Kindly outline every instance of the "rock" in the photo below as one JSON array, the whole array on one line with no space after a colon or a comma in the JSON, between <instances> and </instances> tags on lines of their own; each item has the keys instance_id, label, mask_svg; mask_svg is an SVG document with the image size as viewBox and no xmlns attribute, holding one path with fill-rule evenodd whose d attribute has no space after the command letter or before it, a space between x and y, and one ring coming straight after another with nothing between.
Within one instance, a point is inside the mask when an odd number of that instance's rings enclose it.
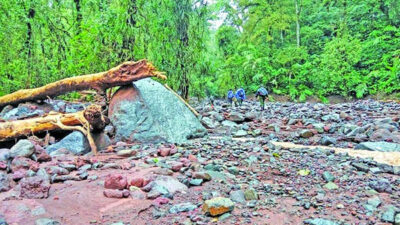
<instances>
[{"instance_id":1,"label":"rock","mask_svg":"<svg viewBox=\"0 0 400 225\"><path fill-rule=\"evenodd\" d=\"M93 132L92 135L98 151L106 149L108 146L112 144L111 141L110 137L104 132Z\"/></svg>"},{"instance_id":2,"label":"rock","mask_svg":"<svg viewBox=\"0 0 400 225\"><path fill-rule=\"evenodd\" d=\"M355 167L357 170L365 172L368 172L370 168L368 168L370 167L362 163L352 163L351 165Z\"/></svg>"},{"instance_id":3,"label":"rock","mask_svg":"<svg viewBox=\"0 0 400 225\"><path fill-rule=\"evenodd\" d=\"M305 224L316 225L339 225L339 223L329 220L325 219L318 218L316 219L308 219L304 221Z\"/></svg>"},{"instance_id":4,"label":"rock","mask_svg":"<svg viewBox=\"0 0 400 225\"><path fill-rule=\"evenodd\" d=\"M393 143L389 142L364 142L359 144L354 148L357 149L362 149L374 151L387 152L400 152L400 144Z\"/></svg>"},{"instance_id":5,"label":"rock","mask_svg":"<svg viewBox=\"0 0 400 225\"><path fill-rule=\"evenodd\" d=\"M61 167L55 166L51 166L46 168L46 171L50 176L55 175L68 175L69 173L70 172L66 169Z\"/></svg>"},{"instance_id":6,"label":"rock","mask_svg":"<svg viewBox=\"0 0 400 225\"><path fill-rule=\"evenodd\" d=\"M331 182L335 180L335 178L330 172L326 171L322 173L324 174L322 175L324 180L327 182Z\"/></svg>"},{"instance_id":7,"label":"rock","mask_svg":"<svg viewBox=\"0 0 400 225\"><path fill-rule=\"evenodd\" d=\"M221 125L230 129L236 129L238 126L238 124L232 121L226 120L225 120L220 124L223 124Z\"/></svg>"},{"instance_id":8,"label":"rock","mask_svg":"<svg viewBox=\"0 0 400 225\"><path fill-rule=\"evenodd\" d=\"M244 130L240 130L238 131L232 136L237 137L242 137L247 136L247 132Z\"/></svg>"},{"instance_id":9,"label":"rock","mask_svg":"<svg viewBox=\"0 0 400 225\"><path fill-rule=\"evenodd\" d=\"M326 184L325 183L324 188L325 188L329 190L339 189L338 188L338 187L335 183L331 182L330 182Z\"/></svg>"},{"instance_id":10,"label":"rock","mask_svg":"<svg viewBox=\"0 0 400 225\"><path fill-rule=\"evenodd\" d=\"M232 112L229 116L228 118L230 121L237 122L243 122L245 119L242 115L236 112Z\"/></svg>"},{"instance_id":11,"label":"rock","mask_svg":"<svg viewBox=\"0 0 400 225\"><path fill-rule=\"evenodd\" d=\"M11 170L13 171L17 171L21 169L29 170L38 171L39 165L40 164L28 158L26 158L22 156L18 156L14 158L11 163Z\"/></svg>"},{"instance_id":12,"label":"rock","mask_svg":"<svg viewBox=\"0 0 400 225\"><path fill-rule=\"evenodd\" d=\"M204 182L203 181L202 179L191 179L189 183L191 184L189 185L196 186L202 186L200 185Z\"/></svg>"},{"instance_id":13,"label":"rock","mask_svg":"<svg viewBox=\"0 0 400 225\"><path fill-rule=\"evenodd\" d=\"M245 191L244 194L245 198L247 201L254 200L258 200L258 193L253 189L249 189Z\"/></svg>"},{"instance_id":14,"label":"rock","mask_svg":"<svg viewBox=\"0 0 400 225\"><path fill-rule=\"evenodd\" d=\"M126 198L130 196L130 192L127 190L121 190L111 189L107 189L103 191L104 196L108 198Z\"/></svg>"},{"instance_id":15,"label":"rock","mask_svg":"<svg viewBox=\"0 0 400 225\"><path fill-rule=\"evenodd\" d=\"M19 184L20 186L20 197L31 199L39 199L46 198L49 196L50 184L47 180L45 180L40 177L34 176L36 177L27 177L22 179Z\"/></svg>"},{"instance_id":16,"label":"rock","mask_svg":"<svg viewBox=\"0 0 400 225\"><path fill-rule=\"evenodd\" d=\"M328 115L323 116L322 115L321 120L325 121L329 121L340 122L340 115L338 114L330 114Z\"/></svg>"},{"instance_id":17,"label":"rock","mask_svg":"<svg viewBox=\"0 0 400 225\"><path fill-rule=\"evenodd\" d=\"M37 161L40 162L44 162L51 161L52 158L51 157L45 150L45 149L38 145L35 145L35 154L34 152Z\"/></svg>"},{"instance_id":18,"label":"rock","mask_svg":"<svg viewBox=\"0 0 400 225\"><path fill-rule=\"evenodd\" d=\"M320 141L320 144L323 145L328 146L332 144L334 145L337 144L337 140L335 138L327 136L323 136Z\"/></svg>"},{"instance_id":19,"label":"rock","mask_svg":"<svg viewBox=\"0 0 400 225\"><path fill-rule=\"evenodd\" d=\"M4 173L0 172L0 192L2 192L10 190L12 187L12 182L8 175Z\"/></svg>"},{"instance_id":20,"label":"rock","mask_svg":"<svg viewBox=\"0 0 400 225\"><path fill-rule=\"evenodd\" d=\"M9 152L9 156L12 158L19 156L24 157L29 157L34 153L35 149L35 147L33 143L32 143L28 140L24 139L19 141L11 148Z\"/></svg>"},{"instance_id":21,"label":"rock","mask_svg":"<svg viewBox=\"0 0 400 225\"><path fill-rule=\"evenodd\" d=\"M106 189L119 189L121 190L126 188L127 186L127 178L124 176L120 174L110 174L106 177L105 181L104 186Z\"/></svg>"},{"instance_id":22,"label":"rock","mask_svg":"<svg viewBox=\"0 0 400 225\"><path fill-rule=\"evenodd\" d=\"M366 204L363 205L363 206L367 211L372 212L376 210L378 206L379 207L381 205L381 201L379 197L377 196L373 196L375 197L372 197L368 199Z\"/></svg>"},{"instance_id":23,"label":"rock","mask_svg":"<svg viewBox=\"0 0 400 225\"><path fill-rule=\"evenodd\" d=\"M216 216L221 215L225 213L230 212L234 209L234 204L230 199L222 197L218 197L208 200L207 199L203 205L202 211L206 214L208 214L212 216Z\"/></svg>"},{"instance_id":24,"label":"rock","mask_svg":"<svg viewBox=\"0 0 400 225\"><path fill-rule=\"evenodd\" d=\"M82 155L87 153L91 151L90 145L89 144L86 138L82 133L78 131L75 131L68 135L57 143L49 146L46 148L47 154L48 152L51 156L51 153L59 149L64 148L68 150L70 152L76 155Z\"/></svg>"},{"instance_id":25,"label":"rock","mask_svg":"<svg viewBox=\"0 0 400 225\"><path fill-rule=\"evenodd\" d=\"M130 185L133 186L138 187L140 188L144 186L144 178L140 177L136 177L134 178L130 181Z\"/></svg>"},{"instance_id":26,"label":"rock","mask_svg":"<svg viewBox=\"0 0 400 225\"><path fill-rule=\"evenodd\" d=\"M400 213L397 213L396 217L395 215L395 221L394 225L400 225Z\"/></svg>"},{"instance_id":27,"label":"rock","mask_svg":"<svg viewBox=\"0 0 400 225\"><path fill-rule=\"evenodd\" d=\"M171 165L171 170L175 172L176 172L180 171L183 166L183 163L179 162L172 162Z\"/></svg>"},{"instance_id":28,"label":"rock","mask_svg":"<svg viewBox=\"0 0 400 225\"><path fill-rule=\"evenodd\" d=\"M62 224L57 221L47 218L40 218L39 220L38 218L35 222L35 225L60 225Z\"/></svg>"},{"instance_id":29,"label":"rock","mask_svg":"<svg viewBox=\"0 0 400 225\"><path fill-rule=\"evenodd\" d=\"M230 199L235 202L240 203L245 203L246 201L244 193L242 190L239 190L235 191L231 191L230 194Z\"/></svg>"},{"instance_id":30,"label":"rock","mask_svg":"<svg viewBox=\"0 0 400 225\"><path fill-rule=\"evenodd\" d=\"M381 192L392 193L392 188L390 182L386 179L385 179L381 178L383 179L373 180L369 183L369 186L378 192L383 193Z\"/></svg>"},{"instance_id":31,"label":"rock","mask_svg":"<svg viewBox=\"0 0 400 225\"><path fill-rule=\"evenodd\" d=\"M206 130L192 112L171 92L164 87L159 83L151 79L144 79L134 82L134 85L121 88L114 94L109 106L109 116L111 121L115 128L115 139L125 141L156 142L161 142L165 141L173 143L184 143L190 138L201 137L206 134Z\"/></svg>"},{"instance_id":32,"label":"rock","mask_svg":"<svg viewBox=\"0 0 400 225\"><path fill-rule=\"evenodd\" d=\"M123 157L128 157L136 155L137 152L135 150L131 149L124 149L126 150L121 150L117 152L117 155Z\"/></svg>"},{"instance_id":33,"label":"rock","mask_svg":"<svg viewBox=\"0 0 400 225\"><path fill-rule=\"evenodd\" d=\"M169 156L170 154L170 149L165 147L160 147L162 148L158 149L158 154L163 157Z\"/></svg>"},{"instance_id":34,"label":"rock","mask_svg":"<svg viewBox=\"0 0 400 225\"><path fill-rule=\"evenodd\" d=\"M193 203L187 202L189 203L183 203L172 206L169 210L169 213L174 213L189 212L194 210L198 207L197 206L192 204Z\"/></svg>"},{"instance_id":35,"label":"rock","mask_svg":"<svg viewBox=\"0 0 400 225\"><path fill-rule=\"evenodd\" d=\"M217 128L219 126L219 122L215 121L214 122L211 118L207 117L203 117L201 120L201 122L206 128L213 129Z\"/></svg>"},{"instance_id":36,"label":"rock","mask_svg":"<svg viewBox=\"0 0 400 225\"><path fill-rule=\"evenodd\" d=\"M9 158L9 149L3 148L1 148L0 151L0 161L7 161Z\"/></svg>"},{"instance_id":37,"label":"rock","mask_svg":"<svg viewBox=\"0 0 400 225\"><path fill-rule=\"evenodd\" d=\"M309 138L313 136L314 135L312 131L307 129L303 129L305 130L300 131L299 135L304 138Z\"/></svg>"},{"instance_id":38,"label":"rock","mask_svg":"<svg viewBox=\"0 0 400 225\"><path fill-rule=\"evenodd\" d=\"M394 223L395 221L395 215L397 210L398 212L398 209L392 205L389 205L385 207L384 211L381 216L381 221L383 222Z\"/></svg>"},{"instance_id":39,"label":"rock","mask_svg":"<svg viewBox=\"0 0 400 225\"><path fill-rule=\"evenodd\" d=\"M205 172L195 172L192 174L192 178L205 180L206 181L210 181L212 179L209 173Z\"/></svg>"},{"instance_id":40,"label":"rock","mask_svg":"<svg viewBox=\"0 0 400 225\"><path fill-rule=\"evenodd\" d=\"M149 190L162 191L166 190L169 194L173 195L177 192L186 192L188 189L188 187L177 180L177 179L170 176L158 176L158 177L143 188Z\"/></svg>"}]
</instances>

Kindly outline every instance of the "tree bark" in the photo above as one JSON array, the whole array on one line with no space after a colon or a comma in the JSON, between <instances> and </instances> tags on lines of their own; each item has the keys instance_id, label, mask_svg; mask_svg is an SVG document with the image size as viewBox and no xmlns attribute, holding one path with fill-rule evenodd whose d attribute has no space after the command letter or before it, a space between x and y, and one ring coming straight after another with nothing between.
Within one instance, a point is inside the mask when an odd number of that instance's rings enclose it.
<instances>
[{"instance_id":1,"label":"tree bark","mask_svg":"<svg viewBox=\"0 0 400 225\"><path fill-rule=\"evenodd\" d=\"M74 0L75 4L75 6L77 14L76 20L77 24L77 34L80 34L81 30L82 15L81 8L81 4L80 0Z\"/></svg>"},{"instance_id":2,"label":"tree bark","mask_svg":"<svg viewBox=\"0 0 400 225\"><path fill-rule=\"evenodd\" d=\"M79 76L67 78L35 89L25 89L0 97L0 107L10 104L17 104L23 102L35 100L44 99L48 97L52 97L74 91L80 91L89 89L93 89L97 91L101 94L104 94L106 89L116 86L120 86L125 85L137 80L149 77L155 77L163 79L167 78L159 72L158 73L153 65L145 60L142 60L137 62L129 61L107 71L99 73Z\"/></svg>"},{"instance_id":3,"label":"tree bark","mask_svg":"<svg viewBox=\"0 0 400 225\"><path fill-rule=\"evenodd\" d=\"M58 113L46 115L46 116L14 121L0 123L0 141L4 141L23 136L28 136L45 131L58 130L76 130L82 132L87 137L93 153L97 154L97 149L91 134L91 130L103 130L108 120L102 115L100 106L96 105L91 105L84 110L79 112L66 114Z\"/></svg>"},{"instance_id":4,"label":"tree bark","mask_svg":"<svg viewBox=\"0 0 400 225\"><path fill-rule=\"evenodd\" d=\"M25 47L27 50L27 62L28 78L26 84L25 83L25 88L29 88L31 84L32 78L31 63L32 65L32 27L31 20L34 18L35 14L35 10L32 8L31 7L28 11L27 20L27 39L25 43Z\"/></svg>"},{"instance_id":5,"label":"tree bark","mask_svg":"<svg viewBox=\"0 0 400 225\"><path fill-rule=\"evenodd\" d=\"M297 47L300 47L300 19L302 0L299 1L301 2L297 2L300 0L294 0L295 4L296 16L296 37Z\"/></svg>"}]
</instances>

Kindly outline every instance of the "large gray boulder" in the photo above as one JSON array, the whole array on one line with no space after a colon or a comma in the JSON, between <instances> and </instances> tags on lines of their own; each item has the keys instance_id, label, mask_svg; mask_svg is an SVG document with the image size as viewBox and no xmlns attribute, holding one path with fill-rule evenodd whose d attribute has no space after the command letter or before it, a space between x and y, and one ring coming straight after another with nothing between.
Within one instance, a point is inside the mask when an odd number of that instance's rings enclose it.
<instances>
[{"instance_id":1,"label":"large gray boulder","mask_svg":"<svg viewBox=\"0 0 400 225\"><path fill-rule=\"evenodd\" d=\"M197 118L174 94L159 83L151 79L143 79L133 83L133 86L127 86L119 89L112 98L109 109L109 116L111 121L115 128L115 141L128 141L151 142L155 143L159 142L182 143L186 142L189 138L201 137L206 134L206 130Z\"/></svg>"},{"instance_id":2,"label":"large gray boulder","mask_svg":"<svg viewBox=\"0 0 400 225\"><path fill-rule=\"evenodd\" d=\"M359 144L354 148L357 149L362 149L374 151L387 152L400 152L400 144L393 143L389 142L385 142L381 141L382 142L364 142Z\"/></svg>"}]
</instances>

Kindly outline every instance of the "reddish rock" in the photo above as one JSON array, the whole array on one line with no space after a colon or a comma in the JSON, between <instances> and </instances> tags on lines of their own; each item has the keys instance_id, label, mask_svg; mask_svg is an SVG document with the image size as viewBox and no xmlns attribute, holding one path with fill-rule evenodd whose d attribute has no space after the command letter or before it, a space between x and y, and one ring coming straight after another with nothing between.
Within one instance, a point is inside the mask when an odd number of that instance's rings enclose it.
<instances>
[{"instance_id":1,"label":"reddish rock","mask_svg":"<svg viewBox=\"0 0 400 225\"><path fill-rule=\"evenodd\" d=\"M154 180L154 178L152 177L144 177L143 186L145 186Z\"/></svg>"},{"instance_id":2,"label":"reddish rock","mask_svg":"<svg viewBox=\"0 0 400 225\"><path fill-rule=\"evenodd\" d=\"M47 154L47 153L44 148L39 145L35 145L35 155L37 159L38 162L44 162L51 161L51 156Z\"/></svg>"},{"instance_id":3,"label":"reddish rock","mask_svg":"<svg viewBox=\"0 0 400 225\"><path fill-rule=\"evenodd\" d=\"M170 148L165 147L161 147L163 148L158 149L158 154L163 157L165 157L169 155L170 153Z\"/></svg>"},{"instance_id":4,"label":"reddish rock","mask_svg":"<svg viewBox=\"0 0 400 225\"><path fill-rule=\"evenodd\" d=\"M162 205L167 204L169 203L169 199L164 197L159 197L155 199L154 198L152 205L153 203L153 205L158 207Z\"/></svg>"},{"instance_id":5,"label":"reddish rock","mask_svg":"<svg viewBox=\"0 0 400 225\"><path fill-rule=\"evenodd\" d=\"M127 198L130 194L131 193L127 190L119 190L106 189L103 193L105 197L110 198Z\"/></svg>"},{"instance_id":6,"label":"reddish rock","mask_svg":"<svg viewBox=\"0 0 400 225\"><path fill-rule=\"evenodd\" d=\"M26 177L28 178L23 178L20 182L20 197L31 199L39 199L46 198L49 196L50 184L48 181L44 180L39 177Z\"/></svg>"},{"instance_id":7,"label":"reddish rock","mask_svg":"<svg viewBox=\"0 0 400 225\"><path fill-rule=\"evenodd\" d=\"M198 161L197 157L193 155L189 155L188 158L191 162L198 162Z\"/></svg>"},{"instance_id":8,"label":"reddish rock","mask_svg":"<svg viewBox=\"0 0 400 225\"><path fill-rule=\"evenodd\" d=\"M20 180L26 176L27 172L27 170L23 169L19 169L21 170L18 170L14 172L13 171L12 178L15 182L16 181Z\"/></svg>"},{"instance_id":9,"label":"reddish rock","mask_svg":"<svg viewBox=\"0 0 400 225\"><path fill-rule=\"evenodd\" d=\"M107 176L105 180L105 184L104 185L106 189L121 189L121 190L126 188L127 186L127 178L123 176L120 174L111 174Z\"/></svg>"},{"instance_id":10,"label":"reddish rock","mask_svg":"<svg viewBox=\"0 0 400 225\"><path fill-rule=\"evenodd\" d=\"M0 170L6 170L7 169L7 165L6 162L0 161Z\"/></svg>"},{"instance_id":11,"label":"reddish rock","mask_svg":"<svg viewBox=\"0 0 400 225\"><path fill-rule=\"evenodd\" d=\"M183 163L179 162L173 162L171 165L171 170L175 172L176 172L180 171L183 166Z\"/></svg>"},{"instance_id":12,"label":"reddish rock","mask_svg":"<svg viewBox=\"0 0 400 225\"><path fill-rule=\"evenodd\" d=\"M133 186L138 187L140 188L144 186L144 178L140 177L136 177L134 178L130 181L130 185Z\"/></svg>"},{"instance_id":13,"label":"reddish rock","mask_svg":"<svg viewBox=\"0 0 400 225\"><path fill-rule=\"evenodd\" d=\"M189 159L185 158L181 158L180 160L183 164L185 167L189 167L191 163Z\"/></svg>"},{"instance_id":14,"label":"reddish rock","mask_svg":"<svg viewBox=\"0 0 400 225\"><path fill-rule=\"evenodd\" d=\"M329 132L329 131L331 127L330 125L325 125L327 126L323 126L325 127L323 128L325 132Z\"/></svg>"},{"instance_id":15,"label":"reddish rock","mask_svg":"<svg viewBox=\"0 0 400 225\"><path fill-rule=\"evenodd\" d=\"M30 170L28 169L30 169L36 172L39 168L39 163L36 162L28 158L22 157L23 156L18 156L14 158L11 163L11 169L12 171L16 171L22 169Z\"/></svg>"}]
</instances>

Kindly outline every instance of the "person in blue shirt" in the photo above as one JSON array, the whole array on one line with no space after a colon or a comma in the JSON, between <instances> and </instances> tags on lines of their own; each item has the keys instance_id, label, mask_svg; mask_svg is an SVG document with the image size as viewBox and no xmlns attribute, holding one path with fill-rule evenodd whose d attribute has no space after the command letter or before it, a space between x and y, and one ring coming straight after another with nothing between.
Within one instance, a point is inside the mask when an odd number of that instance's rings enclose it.
<instances>
[{"instance_id":1,"label":"person in blue shirt","mask_svg":"<svg viewBox=\"0 0 400 225\"><path fill-rule=\"evenodd\" d=\"M268 97L268 92L262 85L257 91L255 97L256 95L256 99L258 97L260 103L261 109L262 110L264 110L265 102L266 97Z\"/></svg>"},{"instance_id":2,"label":"person in blue shirt","mask_svg":"<svg viewBox=\"0 0 400 225\"><path fill-rule=\"evenodd\" d=\"M230 105L232 105L233 101L235 97L234 93L233 93L232 89L229 89L228 93L227 94L227 98Z\"/></svg>"},{"instance_id":3,"label":"person in blue shirt","mask_svg":"<svg viewBox=\"0 0 400 225\"><path fill-rule=\"evenodd\" d=\"M236 93L236 97L239 103L239 106L241 106L243 102L243 100L245 100L246 99L245 92L243 88L239 88Z\"/></svg>"}]
</instances>

